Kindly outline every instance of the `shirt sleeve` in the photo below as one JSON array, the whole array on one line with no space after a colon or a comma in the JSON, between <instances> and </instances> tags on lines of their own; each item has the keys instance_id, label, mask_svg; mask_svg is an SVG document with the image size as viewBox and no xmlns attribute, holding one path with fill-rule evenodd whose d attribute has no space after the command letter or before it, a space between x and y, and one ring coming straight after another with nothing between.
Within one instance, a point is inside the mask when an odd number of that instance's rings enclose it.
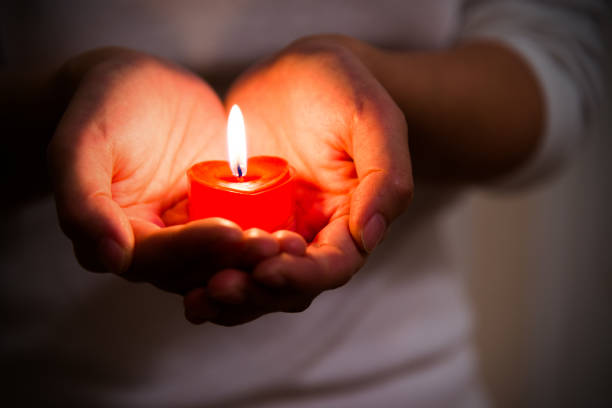
<instances>
[{"instance_id":1,"label":"shirt sleeve","mask_svg":"<svg viewBox=\"0 0 612 408\"><path fill-rule=\"evenodd\" d=\"M542 138L537 151L528 162L500 183L502 187L520 187L531 184L545 177L565 163L575 152L582 141L596 130L600 110L606 98L603 67L606 56L603 29L606 23L610 23L610 11L603 1L579 0L537 1L469 0L464 3L463 24L459 35L460 41L483 39L499 41L513 49L524 58L539 81L545 104L545 120Z\"/></svg>"}]
</instances>

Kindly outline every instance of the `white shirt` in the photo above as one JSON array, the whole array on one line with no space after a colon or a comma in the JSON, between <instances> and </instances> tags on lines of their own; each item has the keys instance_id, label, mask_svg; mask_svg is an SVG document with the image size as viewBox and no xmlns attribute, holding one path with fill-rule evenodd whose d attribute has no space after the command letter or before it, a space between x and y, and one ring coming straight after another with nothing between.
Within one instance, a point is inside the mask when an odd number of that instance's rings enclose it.
<instances>
[{"instance_id":1,"label":"white shirt","mask_svg":"<svg viewBox=\"0 0 612 408\"><path fill-rule=\"evenodd\" d=\"M470 343L470 315L452 257L446 249L444 215L451 207L457 193L421 186L412 207L394 223L386 238L361 271L344 287L320 295L306 312L298 314L272 314L240 327L193 326L184 321L180 299L150 286L125 282L116 276L91 274L78 267L66 238L60 233L50 200L27 207L8 218L1 253L0 297L6 314L0 350L3 368L13 376L5 381L7 399L51 401L63 406L197 407L473 407L484 403L478 391ZM4 61L13 67L60 62L81 51L103 45L123 45L160 55L204 72L248 62L279 49L296 38L313 33L340 32L377 44L405 49L444 48L463 38L489 38L504 42L524 56L539 79L546 99L546 130L538 155L506 183L519 186L534 179L570 155L591 122L589 115L596 107L600 75L594 61L600 51L595 21L589 16L601 3L573 1L511 1L463 2L456 0L424 1L203 1L72 1L40 1L34 9L23 9L17 1L8 7L14 17L4 22Z\"/></svg>"}]
</instances>

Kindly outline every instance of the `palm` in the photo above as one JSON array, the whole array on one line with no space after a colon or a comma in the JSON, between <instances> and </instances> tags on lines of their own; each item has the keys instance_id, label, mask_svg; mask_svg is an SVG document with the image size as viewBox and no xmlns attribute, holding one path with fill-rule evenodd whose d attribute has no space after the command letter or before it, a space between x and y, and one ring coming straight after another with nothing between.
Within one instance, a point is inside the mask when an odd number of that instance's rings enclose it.
<instances>
[{"instance_id":1,"label":"palm","mask_svg":"<svg viewBox=\"0 0 612 408\"><path fill-rule=\"evenodd\" d=\"M115 152L112 182L113 199L133 218L158 223L164 211L186 195L187 183L185 172L188 167L197 161L213 157L218 158L222 151L225 115L220 100L203 82L186 72L155 67L155 76L136 72L107 89L109 101L119 100L122 105L106 107L107 114L103 120L108 125L104 129L113 134ZM123 95L120 100L114 95Z\"/></svg>"},{"instance_id":2,"label":"palm","mask_svg":"<svg viewBox=\"0 0 612 408\"><path fill-rule=\"evenodd\" d=\"M341 76L336 75L324 64L313 61L294 66L290 61L281 61L273 64L264 65L249 73L237 83L230 93L229 103L238 103L244 111L249 143L249 155L275 154L286 158L296 170L298 179L297 200L297 227L299 232L308 239L312 239L331 219L348 214L351 194L358 183L357 172L351 154L352 135L351 122L356 114L356 105L349 88Z\"/></svg>"},{"instance_id":3,"label":"palm","mask_svg":"<svg viewBox=\"0 0 612 408\"><path fill-rule=\"evenodd\" d=\"M224 150L223 130L225 123L225 111L216 94L197 77L175 66L138 54L130 54L99 65L83 79L50 146L50 156L55 173L58 212L65 231L73 240L77 256L86 269L105 270L94 254L100 250L100 235L108 234L128 248L132 261L125 276L129 279L145 280L165 289L178 292L203 284L219 268L235 265L242 260L223 256L249 244L238 227L218 220L212 220L165 228L168 210L187 196L186 169L197 161L220 156ZM104 253L115 262L115 268L124 270L128 267L112 248Z\"/></svg>"}]
</instances>

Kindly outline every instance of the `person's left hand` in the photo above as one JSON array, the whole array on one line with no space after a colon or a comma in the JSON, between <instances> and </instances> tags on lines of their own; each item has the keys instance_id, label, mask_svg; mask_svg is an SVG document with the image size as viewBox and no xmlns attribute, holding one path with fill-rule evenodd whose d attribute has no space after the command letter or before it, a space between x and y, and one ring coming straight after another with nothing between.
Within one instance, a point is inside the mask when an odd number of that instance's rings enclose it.
<instances>
[{"instance_id":1,"label":"person's left hand","mask_svg":"<svg viewBox=\"0 0 612 408\"><path fill-rule=\"evenodd\" d=\"M228 94L226 105L238 104L244 113L250 155L264 154L284 157L294 166L297 176L297 230L309 243L307 247L297 239L287 240L293 247L260 263L253 271L226 269L214 275L205 288L194 289L184 297L186 317L194 324L208 320L225 326L247 322L267 313L278 311L292 312L304 310L320 292L344 285L364 262L366 256L380 242L390 222L401 213L412 196L413 184L405 119L399 108L370 72L352 52L336 42L321 38L310 38L293 44L272 59L251 69L236 82ZM290 232L276 232L278 238Z\"/></svg>"}]
</instances>

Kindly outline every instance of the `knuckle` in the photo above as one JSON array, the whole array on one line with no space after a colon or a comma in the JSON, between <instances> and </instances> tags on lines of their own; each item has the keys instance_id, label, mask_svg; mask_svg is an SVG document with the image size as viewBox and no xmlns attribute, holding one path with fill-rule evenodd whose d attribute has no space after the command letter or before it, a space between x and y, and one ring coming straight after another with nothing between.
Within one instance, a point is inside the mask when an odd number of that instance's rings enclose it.
<instances>
[{"instance_id":1,"label":"knuckle","mask_svg":"<svg viewBox=\"0 0 612 408\"><path fill-rule=\"evenodd\" d=\"M286 47L285 51L290 53L292 52L312 54L313 53L322 53L326 54L329 53L336 54L346 48L346 44L349 40L348 37L338 34L316 34L302 37L294 41Z\"/></svg>"},{"instance_id":2,"label":"knuckle","mask_svg":"<svg viewBox=\"0 0 612 408\"><path fill-rule=\"evenodd\" d=\"M407 205L412 201L414 194L414 184L411 176L404 174L400 174L391 178L391 189L393 193L397 198L400 203Z\"/></svg>"},{"instance_id":3,"label":"knuckle","mask_svg":"<svg viewBox=\"0 0 612 408\"><path fill-rule=\"evenodd\" d=\"M301 38L293 42L279 53L275 59L276 62L280 63L284 66L293 66L297 64L308 67L308 71L312 72L316 72L320 71L329 72L341 70L346 71L352 55L348 48L344 44L343 36L327 35L315 35Z\"/></svg>"}]
</instances>

